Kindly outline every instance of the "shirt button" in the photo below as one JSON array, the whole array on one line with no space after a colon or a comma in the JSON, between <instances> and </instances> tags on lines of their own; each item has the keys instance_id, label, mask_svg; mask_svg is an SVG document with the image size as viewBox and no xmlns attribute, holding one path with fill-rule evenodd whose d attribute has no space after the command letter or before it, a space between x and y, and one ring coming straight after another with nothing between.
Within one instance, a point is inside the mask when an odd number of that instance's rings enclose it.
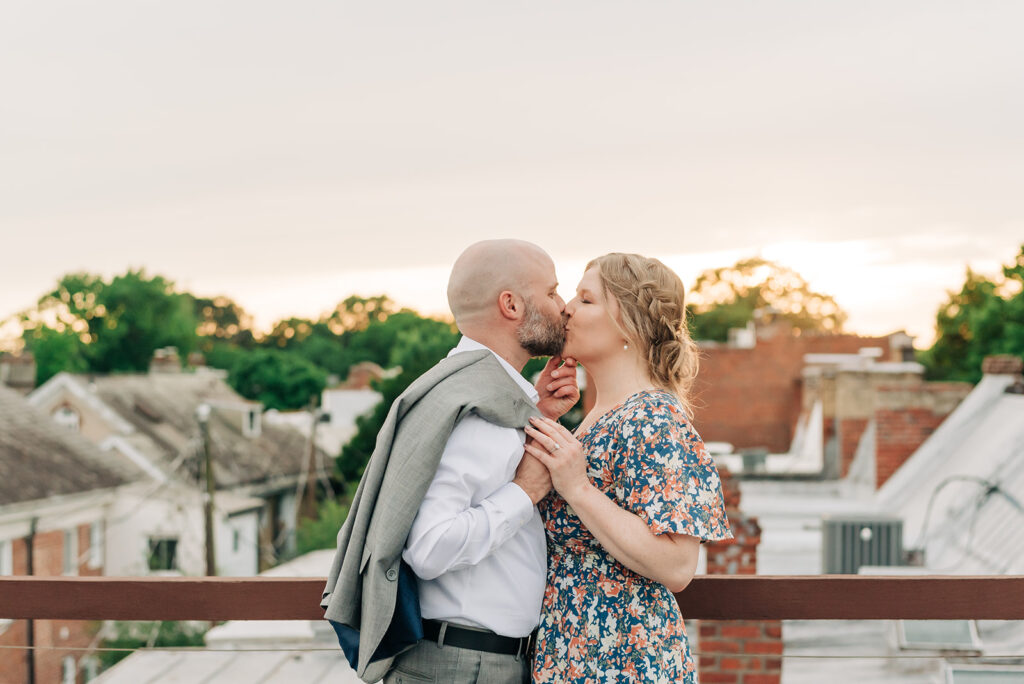
<instances>
[{"instance_id":1,"label":"shirt button","mask_svg":"<svg viewBox=\"0 0 1024 684\"><path fill-rule=\"evenodd\" d=\"M395 581L398 576L398 571L394 568L389 568L386 573L386 578L390 581Z\"/></svg>"}]
</instances>

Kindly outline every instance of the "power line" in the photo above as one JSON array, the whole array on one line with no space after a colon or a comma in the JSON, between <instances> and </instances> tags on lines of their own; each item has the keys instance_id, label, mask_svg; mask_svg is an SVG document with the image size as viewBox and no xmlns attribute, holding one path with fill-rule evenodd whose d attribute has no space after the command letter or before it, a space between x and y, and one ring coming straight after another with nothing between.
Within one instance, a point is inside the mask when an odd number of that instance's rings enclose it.
<instances>
[{"instance_id":1,"label":"power line","mask_svg":"<svg viewBox=\"0 0 1024 684\"><path fill-rule=\"evenodd\" d=\"M124 647L105 647L90 649L82 647L0 645L0 649L16 650L83 651L91 650L95 652L167 652L198 653L212 652L225 653L254 653L265 652L269 653L308 652L335 652L342 655L339 647L268 648L225 648L169 647L136 648ZM946 654L912 654L890 655L868 654L784 654L774 656L786 659L850 660L855 659L880 660L905 660L946 658L984 660L1024 659L1024 653L1016 654L956 654L955 656ZM708 652L692 651L691 656L719 656L726 655L719 652ZM730 656L743 657L743 654L729 654Z\"/></svg>"}]
</instances>

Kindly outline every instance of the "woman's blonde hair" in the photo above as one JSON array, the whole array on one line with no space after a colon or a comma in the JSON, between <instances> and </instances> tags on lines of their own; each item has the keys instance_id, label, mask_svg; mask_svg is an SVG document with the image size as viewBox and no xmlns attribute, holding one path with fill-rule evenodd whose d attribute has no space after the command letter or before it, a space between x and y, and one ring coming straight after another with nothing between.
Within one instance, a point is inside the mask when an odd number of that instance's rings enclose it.
<instances>
[{"instance_id":1,"label":"woman's blonde hair","mask_svg":"<svg viewBox=\"0 0 1024 684\"><path fill-rule=\"evenodd\" d=\"M690 394L698 369L698 347L689 334L686 318L685 289L679 276L659 260L635 254L611 253L588 262L586 269L598 268L605 296L614 297L619 304L620 314L616 324L630 344L634 344L647 359L651 378L655 385L674 393L683 405L687 414L691 414Z\"/></svg>"}]
</instances>

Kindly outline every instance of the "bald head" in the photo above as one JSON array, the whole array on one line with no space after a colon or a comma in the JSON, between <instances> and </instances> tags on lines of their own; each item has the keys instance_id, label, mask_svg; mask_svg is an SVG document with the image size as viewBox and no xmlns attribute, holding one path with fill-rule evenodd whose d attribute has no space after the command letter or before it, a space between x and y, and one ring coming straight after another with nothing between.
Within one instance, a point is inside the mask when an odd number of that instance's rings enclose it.
<instances>
[{"instance_id":1,"label":"bald head","mask_svg":"<svg viewBox=\"0 0 1024 684\"><path fill-rule=\"evenodd\" d=\"M534 283L545 288L548 283L537 283L538 280L549 278L554 272L553 262L544 250L534 244L519 240L504 239L483 241L473 244L462 253L453 266L447 289L448 302L457 324L462 329L465 324L497 315L498 296L503 291L510 291L520 295Z\"/></svg>"}]
</instances>

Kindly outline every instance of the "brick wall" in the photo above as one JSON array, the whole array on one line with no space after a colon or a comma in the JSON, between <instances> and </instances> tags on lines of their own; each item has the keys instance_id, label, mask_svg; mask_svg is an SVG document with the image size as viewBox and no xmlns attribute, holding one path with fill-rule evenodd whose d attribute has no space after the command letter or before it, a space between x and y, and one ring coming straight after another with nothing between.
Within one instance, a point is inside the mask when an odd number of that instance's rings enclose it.
<instances>
[{"instance_id":1,"label":"brick wall","mask_svg":"<svg viewBox=\"0 0 1024 684\"><path fill-rule=\"evenodd\" d=\"M781 621L716 621L704 620L699 623L697 638L691 644L692 651L699 653L698 662L699 680L705 684L779 684L781 680L783 646ZM757 546L760 542L761 530L755 518L744 515L739 509L740 495L738 484L726 469L720 469L727 511L734 539L720 542L710 542L704 545L707 556L707 574L756 575Z\"/></svg>"},{"instance_id":2,"label":"brick wall","mask_svg":"<svg viewBox=\"0 0 1024 684\"><path fill-rule=\"evenodd\" d=\"M875 413L876 427L876 488L881 487L901 465L905 462L942 422L947 414L937 414L926 408L906 408L904 409L880 409Z\"/></svg>"},{"instance_id":3,"label":"brick wall","mask_svg":"<svg viewBox=\"0 0 1024 684\"><path fill-rule=\"evenodd\" d=\"M839 420L838 440L839 438L840 477L845 477L848 473L862 436L869 422L869 418L847 418Z\"/></svg>"},{"instance_id":4,"label":"brick wall","mask_svg":"<svg viewBox=\"0 0 1024 684\"><path fill-rule=\"evenodd\" d=\"M763 447L779 453L789 450L801 408L802 373L805 353L856 353L863 347L881 347L889 359L891 345L889 337L863 337L855 335L780 335L758 340L755 347L747 349L708 344L702 345L700 371L694 388L695 426L705 441L725 441L739 448Z\"/></svg>"},{"instance_id":5,"label":"brick wall","mask_svg":"<svg viewBox=\"0 0 1024 684\"><path fill-rule=\"evenodd\" d=\"M875 451L875 486L880 488L904 462L911 456L970 392L973 387L968 383L941 382L927 383L922 381L917 387L895 386L878 388L876 392L874 418L876 426Z\"/></svg>"},{"instance_id":6,"label":"brick wall","mask_svg":"<svg viewBox=\"0 0 1024 684\"><path fill-rule=\"evenodd\" d=\"M73 656L78 664L83 652L63 649L88 647L96 634L98 623L79 621L34 620L35 645L41 649L34 652L35 666L35 681L39 684L54 684L62 681L62 661L65 656ZM36 534L34 545L34 574L38 576L53 576L63 574L64 533L61 529ZM0 653L0 684L21 684L27 681L27 654L25 650L1 648ZM84 560L78 567L79 576L102 575L102 568L90 568L85 560L89 545L89 524L77 527L79 558ZM26 645L28 621L14 621L0 636L0 646ZM19 539L12 542L13 570L15 575L27 574L26 540ZM84 678L79 674L78 681L83 682Z\"/></svg>"},{"instance_id":7,"label":"brick wall","mask_svg":"<svg viewBox=\"0 0 1024 684\"><path fill-rule=\"evenodd\" d=\"M781 622L775 621L702 621L699 628L699 681L705 684L779 684L781 680L783 641Z\"/></svg>"}]
</instances>

